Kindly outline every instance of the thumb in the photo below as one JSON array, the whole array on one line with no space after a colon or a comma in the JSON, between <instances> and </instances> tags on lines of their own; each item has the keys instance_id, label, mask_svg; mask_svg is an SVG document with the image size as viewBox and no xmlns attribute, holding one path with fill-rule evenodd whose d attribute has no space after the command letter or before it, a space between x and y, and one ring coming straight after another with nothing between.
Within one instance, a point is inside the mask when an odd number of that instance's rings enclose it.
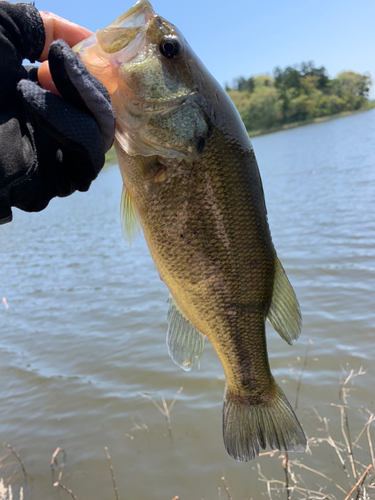
<instances>
[{"instance_id":1,"label":"thumb","mask_svg":"<svg viewBox=\"0 0 375 500\"><path fill-rule=\"evenodd\" d=\"M38 80L42 88L51 92L56 95L60 95L60 94L57 89L52 78L49 67L49 61L45 61L39 66L38 71Z\"/></svg>"}]
</instances>

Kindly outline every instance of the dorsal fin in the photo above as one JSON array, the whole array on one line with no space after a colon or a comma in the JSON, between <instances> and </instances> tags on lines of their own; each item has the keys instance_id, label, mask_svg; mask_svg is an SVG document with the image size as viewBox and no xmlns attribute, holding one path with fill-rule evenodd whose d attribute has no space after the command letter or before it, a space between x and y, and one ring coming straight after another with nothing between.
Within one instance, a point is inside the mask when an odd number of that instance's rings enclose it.
<instances>
[{"instance_id":1,"label":"dorsal fin","mask_svg":"<svg viewBox=\"0 0 375 500\"><path fill-rule=\"evenodd\" d=\"M138 215L128 191L125 185L123 185L121 197L120 210L120 219L123 237L125 241L131 245L135 241L136 237L141 234L141 228L139 220Z\"/></svg>"},{"instance_id":2,"label":"dorsal fin","mask_svg":"<svg viewBox=\"0 0 375 500\"><path fill-rule=\"evenodd\" d=\"M169 354L174 362L179 366L186 371L190 371L197 356L198 364L199 365L203 354L204 344L204 337L192 324L185 316L175 303L170 294L168 301L170 306L167 319L168 323L167 340L167 345Z\"/></svg>"},{"instance_id":3,"label":"dorsal fin","mask_svg":"<svg viewBox=\"0 0 375 500\"><path fill-rule=\"evenodd\" d=\"M300 308L294 291L278 258L276 256L274 285L273 292L272 301L267 318L274 328L285 341L291 345L299 336L301 329L301 317Z\"/></svg>"}]
</instances>

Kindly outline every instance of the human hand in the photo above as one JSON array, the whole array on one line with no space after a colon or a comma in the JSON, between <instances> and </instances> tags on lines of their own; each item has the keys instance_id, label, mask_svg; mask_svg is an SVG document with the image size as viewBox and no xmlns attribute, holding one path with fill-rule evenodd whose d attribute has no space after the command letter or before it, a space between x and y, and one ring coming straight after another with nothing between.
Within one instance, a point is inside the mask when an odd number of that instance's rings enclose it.
<instances>
[{"instance_id":1,"label":"human hand","mask_svg":"<svg viewBox=\"0 0 375 500\"><path fill-rule=\"evenodd\" d=\"M69 156L73 154L71 161L70 172L77 189L85 191L97 175L104 163L103 153L109 150L113 142L115 121L109 93L102 84L88 72L83 64L64 41L59 40L52 43L49 48L48 60L50 77L56 87L54 94L37 86L34 82L27 80L22 80L18 85L20 96L26 106L33 114L38 125L60 143L64 152ZM72 165L76 167L73 171Z\"/></svg>"},{"instance_id":2,"label":"human hand","mask_svg":"<svg viewBox=\"0 0 375 500\"><path fill-rule=\"evenodd\" d=\"M109 94L103 85L91 75L69 47L91 35L90 31L53 14L42 13L43 18L31 3L12 3L0 1L0 72L5 77L0 79L0 225L12 221L11 206L30 212L42 211L52 198L67 196L77 190L86 191L104 165L105 153L112 144L115 126L114 114ZM25 59L42 61L39 86L37 75L38 68L24 67L21 62ZM67 41L53 41L60 37ZM49 67L44 63L48 55Z\"/></svg>"}]
</instances>

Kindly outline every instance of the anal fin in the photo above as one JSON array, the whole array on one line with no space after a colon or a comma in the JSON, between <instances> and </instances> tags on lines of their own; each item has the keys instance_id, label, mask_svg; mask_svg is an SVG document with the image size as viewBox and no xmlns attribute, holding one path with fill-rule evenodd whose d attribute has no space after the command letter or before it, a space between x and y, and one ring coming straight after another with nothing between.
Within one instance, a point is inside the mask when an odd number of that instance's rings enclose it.
<instances>
[{"instance_id":1,"label":"anal fin","mask_svg":"<svg viewBox=\"0 0 375 500\"><path fill-rule=\"evenodd\" d=\"M185 316L178 307L170 295L168 301L170 306L167 319L168 323L167 340L166 339L169 354L176 365L187 371L191 370L196 357L199 365L203 354L204 344L204 335L199 332Z\"/></svg>"},{"instance_id":2,"label":"anal fin","mask_svg":"<svg viewBox=\"0 0 375 500\"><path fill-rule=\"evenodd\" d=\"M294 291L278 258L276 256L275 269L275 275L272 301L267 318L274 328L285 341L291 345L294 340L298 339L301 329L301 325L302 321L301 317L300 308Z\"/></svg>"}]
</instances>

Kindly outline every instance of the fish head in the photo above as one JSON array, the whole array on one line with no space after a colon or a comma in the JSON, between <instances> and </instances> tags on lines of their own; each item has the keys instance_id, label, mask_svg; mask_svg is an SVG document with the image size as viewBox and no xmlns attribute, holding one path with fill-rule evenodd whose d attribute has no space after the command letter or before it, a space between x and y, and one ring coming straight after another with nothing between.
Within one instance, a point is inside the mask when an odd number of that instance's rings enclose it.
<instances>
[{"instance_id":1,"label":"fish head","mask_svg":"<svg viewBox=\"0 0 375 500\"><path fill-rule=\"evenodd\" d=\"M145 0L140 1L108 27L97 31L94 35L77 45L74 49L91 73L105 85L110 93L116 116L116 137L122 148L131 156L138 155L148 156L159 155L169 158L184 158L192 161L198 157L203 148L210 129L206 97L207 89L206 80L211 77L178 29L154 12L150 3Z\"/></svg>"}]
</instances>

